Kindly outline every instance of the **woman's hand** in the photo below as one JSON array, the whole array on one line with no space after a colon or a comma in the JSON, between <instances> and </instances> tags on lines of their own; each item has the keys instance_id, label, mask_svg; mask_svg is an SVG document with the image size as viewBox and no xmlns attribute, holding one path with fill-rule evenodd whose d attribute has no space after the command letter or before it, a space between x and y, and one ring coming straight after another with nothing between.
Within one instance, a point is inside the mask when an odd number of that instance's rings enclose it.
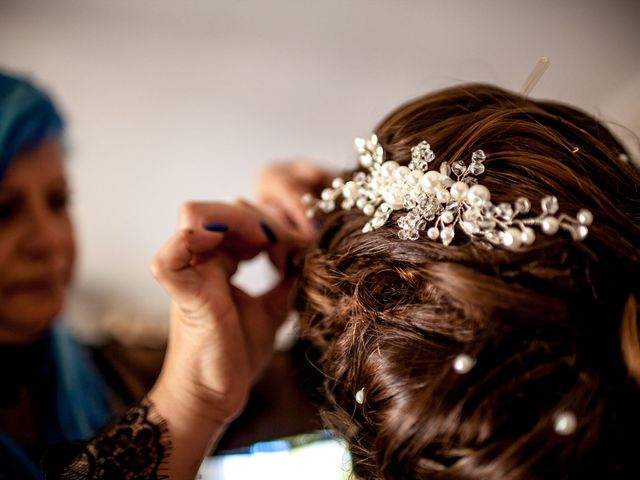
<instances>
[{"instance_id":1,"label":"woman's hand","mask_svg":"<svg viewBox=\"0 0 640 480\"><path fill-rule=\"evenodd\" d=\"M259 175L257 187L257 193L260 204L265 206L273 216L283 223L291 225L308 239L316 232L312 222L306 215L306 208L301 201L301 197L306 193L318 194L322 187L328 185L333 177L330 173L307 161L297 160L286 163L269 165Z\"/></svg>"},{"instance_id":2,"label":"woman's hand","mask_svg":"<svg viewBox=\"0 0 640 480\"><path fill-rule=\"evenodd\" d=\"M173 445L170 461L172 475L176 478L190 478L214 441L224 432L225 426L241 412L253 383L270 358L275 332L289 311L292 280L284 275L287 258L304 244L304 236L245 202L239 202L232 205L220 203L188 203L181 209L179 231L161 248L152 265L153 274L172 299L169 344L162 372L149 398L168 423ZM273 289L259 297L253 297L229 283L240 262L254 257L261 252L266 252L283 277Z\"/></svg>"}]
</instances>

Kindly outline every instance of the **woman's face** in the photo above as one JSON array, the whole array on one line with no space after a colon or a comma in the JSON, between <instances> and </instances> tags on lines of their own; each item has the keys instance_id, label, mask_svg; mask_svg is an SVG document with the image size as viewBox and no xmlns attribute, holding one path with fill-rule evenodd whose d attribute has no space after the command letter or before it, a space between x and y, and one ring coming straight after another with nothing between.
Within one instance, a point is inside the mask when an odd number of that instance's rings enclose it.
<instances>
[{"instance_id":1,"label":"woman's face","mask_svg":"<svg viewBox=\"0 0 640 480\"><path fill-rule=\"evenodd\" d=\"M54 318L62 309L75 255L74 235L68 208L68 186L66 181L61 148L57 140L49 140L34 149L18 154L11 163L0 185L0 343L22 344L35 340L44 332Z\"/></svg>"}]
</instances>

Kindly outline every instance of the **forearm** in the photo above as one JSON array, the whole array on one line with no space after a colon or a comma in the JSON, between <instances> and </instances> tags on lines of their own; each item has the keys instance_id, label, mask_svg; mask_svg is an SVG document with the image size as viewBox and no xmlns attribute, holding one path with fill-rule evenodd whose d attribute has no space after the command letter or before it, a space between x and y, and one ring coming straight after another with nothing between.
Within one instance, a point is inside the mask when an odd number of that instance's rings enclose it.
<instances>
[{"instance_id":1,"label":"forearm","mask_svg":"<svg viewBox=\"0 0 640 480\"><path fill-rule=\"evenodd\" d=\"M225 426L200 418L196 412L184 409L180 402L175 401L171 392L165 391L160 384L142 401L114 420L86 442L71 442L54 446L43 459L42 466L46 478L58 480L105 480L111 478L120 478L130 480L194 479L202 460L225 430Z\"/></svg>"},{"instance_id":2,"label":"forearm","mask_svg":"<svg viewBox=\"0 0 640 480\"><path fill-rule=\"evenodd\" d=\"M179 396L180 392L173 391L166 387L160 381L150 393L148 397L153 403L155 410L164 421L171 444L168 454L165 458L164 466L170 479L190 479L195 478L203 459L214 447L227 428L227 424L208 417L205 412L193 405L185 405Z\"/></svg>"},{"instance_id":3,"label":"forearm","mask_svg":"<svg viewBox=\"0 0 640 480\"><path fill-rule=\"evenodd\" d=\"M42 459L41 466L46 479L63 480L100 480L110 478L120 478L132 480L153 479L168 479L169 460L172 450L172 441L166 422L158 413L153 402L146 398L138 404L132 406L122 415L116 418L98 432L90 440L63 443L51 447Z\"/></svg>"}]
</instances>

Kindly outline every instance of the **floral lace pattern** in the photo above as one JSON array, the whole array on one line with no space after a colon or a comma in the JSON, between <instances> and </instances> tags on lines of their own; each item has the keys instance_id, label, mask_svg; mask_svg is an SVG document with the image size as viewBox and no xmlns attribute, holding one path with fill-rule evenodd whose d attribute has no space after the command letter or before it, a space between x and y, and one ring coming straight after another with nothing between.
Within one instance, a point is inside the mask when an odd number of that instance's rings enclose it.
<instances>
[{"instance_id":1,"label":"floral lace pattern","mask_svg":"<svg viewBox=\"0 0 640 480\"><path fill-rule=\"evenodd\" d=\"M112 479L133 480L160 480L169 478L164 467L166 458L170 453L171 447L166 422L155 410L153 404L145 399L139 404L133 406L125 414L109 424L87 442L70 442L53 447L44 458L42 464L46 479L65 480L108 480Z\"/></svg>"}]
</instances>

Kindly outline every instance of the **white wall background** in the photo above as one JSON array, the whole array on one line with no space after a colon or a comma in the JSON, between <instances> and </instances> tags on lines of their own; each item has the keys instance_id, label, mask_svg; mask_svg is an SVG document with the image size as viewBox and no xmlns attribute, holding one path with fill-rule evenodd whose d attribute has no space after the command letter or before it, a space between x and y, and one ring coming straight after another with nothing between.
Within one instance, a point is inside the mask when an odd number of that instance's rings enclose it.
<instances>
[{"instance_id":1,"label":"white wall background","mask_svg":"<svg viewBox=\"0 0 640 480\"><path fill-rule=\"evenodd\" d=\"M606 120L616 121L640 132L640 0L449 0L233 0L0 0L0 67L28 73L53 92L67 116L69 127L69 155L81 252L76 281L77 289L102 301L115 302L155 314L166 310L166 299L147 271L151 257L174 229L178 205L186 199L227 199L252 195L254 178L264 162L300 154L337 166L353 165L352 137L366 134L383 115L401 102L432 89L468 81L488 81L518 91L540 55L550 56L552 65L532 94L576 104ZM243 273L245 285L263 274L262 266Z\"/></svg>"}]
</instances>

